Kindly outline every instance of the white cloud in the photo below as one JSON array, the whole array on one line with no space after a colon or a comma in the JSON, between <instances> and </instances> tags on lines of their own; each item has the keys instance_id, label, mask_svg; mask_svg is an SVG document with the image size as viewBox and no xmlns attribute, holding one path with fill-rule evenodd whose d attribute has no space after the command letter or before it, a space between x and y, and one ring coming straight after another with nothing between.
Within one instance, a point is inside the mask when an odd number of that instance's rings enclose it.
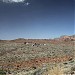
<instances>
[{"instance_id":1,"label":"white cloud","mask_svg":"<svg viewBox=\"0 0 75 75\"><path fill-rule=\"evenodd\" d=\"M14 3L23 2L26 0L2 0L4 2L9 3L16 2Z\"/></svg>"}]
</instances>

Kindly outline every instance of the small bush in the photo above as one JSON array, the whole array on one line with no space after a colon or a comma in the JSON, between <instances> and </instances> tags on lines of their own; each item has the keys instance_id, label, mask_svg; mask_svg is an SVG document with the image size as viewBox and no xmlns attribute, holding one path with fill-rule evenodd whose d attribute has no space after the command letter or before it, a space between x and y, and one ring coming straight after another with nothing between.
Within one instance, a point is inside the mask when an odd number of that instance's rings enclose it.
<instances>
[{"instance_id":1,"label":"small bush","mask_svg":"<svg viewBox=\"0 0 75 75\"><path fill-rule=\"evenodd\" d=\"M0 75L6 75L6 72L2 70L0 70Z\"/></svg>"},{"instance_id":2,"label":"small bush","mask_svg":"<svg viewBox=\"0 0 75 75\"><path fill-rule=\"evenodd\" d=\"M71 68L71 71L75 71L75 66Z\"/></svg>"}]
</instances>

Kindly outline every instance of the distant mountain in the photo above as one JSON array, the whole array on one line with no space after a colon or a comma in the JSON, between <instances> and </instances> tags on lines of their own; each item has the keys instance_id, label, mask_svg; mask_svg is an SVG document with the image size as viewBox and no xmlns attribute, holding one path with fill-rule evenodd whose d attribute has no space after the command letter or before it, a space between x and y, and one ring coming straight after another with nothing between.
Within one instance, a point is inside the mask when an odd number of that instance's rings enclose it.
<instances>
[{"instance_id":1,"label":"distant mountain","mask_svg":"<svg viewBox=\"0 0 75 75\"><path fill-rule=\"evenodd\" d=\"M75 41L75 35L70 36L66 35L62 35L64 36L60 36L59 38L49 39L27 39L21 38L10 40L0 40L0 42L7 42L7 43L11 42L12 43L13 42L18 43L22 43L26 42L31 43L36 43L34 42L39 43L48 43L53 42L66 41L64 42L71 41Z\"/></svg>"}]
</instances>

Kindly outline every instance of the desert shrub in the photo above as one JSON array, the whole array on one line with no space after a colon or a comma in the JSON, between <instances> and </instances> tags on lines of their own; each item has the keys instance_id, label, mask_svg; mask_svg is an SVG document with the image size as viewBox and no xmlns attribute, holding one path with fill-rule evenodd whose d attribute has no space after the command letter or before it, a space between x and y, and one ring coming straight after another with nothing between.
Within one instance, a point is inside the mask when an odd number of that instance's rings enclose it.
<instances>
[{"instance_id":1,"label":"desert shrub","mask_svg":"<svg viewBox=\"0 0 75 75\"><path fill-rule=\"evenodd\" d=\"M41 74L41 70L40 69L36 71L35 71L33 75L40 75Z\"/></svg>"},{"instance_id":2,"label":"desert shrub","mask_svg":"<svg viewBox=\"0 0 75 75\"><path fill-rule=\"evenodd\" d=\"M62 64L66 65L69 64L65 62Z\"/></svg>"},{"instance_id":3,"label":"desert shrub","mask_svg":"<svg viewBox=\"0 0 75 75\"><path fill-rule=\"evenodd\" d=\"M73 60L68 63L73 63L75 61Z\"/></svg>"},{"instance_id":4,"label":"desert shrub","mask_svg":"<svg viewBox=\"0 0 75 75\"><path fill-rule=\"evenodd\" d=\"M6 72L2 70L0 70L0 75L6 75Z\"/></svg>"},{"instance_id":5,"label":"desert shrub","mask_svg":"<svg viewBox=\"0 0 75 75\"><path fill-rule=\"evenodd\" d=\"M75 71L75 66L71 68L71 71Z\"/></svg>"},{"instance_id":6,"label":"desert shrub","mask_svg":"<svg viewBox=\"0 0 75 75\"><path fill-rule=\"evenodd\" d=\"M31 67L34 69L36 69L36 66Z\"/></svg>"}]
</instances>

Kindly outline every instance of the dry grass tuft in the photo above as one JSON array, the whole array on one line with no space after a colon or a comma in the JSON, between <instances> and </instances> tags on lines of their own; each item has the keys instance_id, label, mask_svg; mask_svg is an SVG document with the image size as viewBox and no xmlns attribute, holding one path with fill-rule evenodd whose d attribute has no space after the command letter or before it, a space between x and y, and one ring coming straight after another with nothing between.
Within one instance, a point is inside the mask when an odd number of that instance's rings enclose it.
<instances>
[{"instance_id":1,"label":"dry grass tuft","mask_svg":"<svg viewBox=\"0 0 75 75\"><path fill-rule=\"evenodd\" d=\"M61 67L56 65L51 69L47 71L49 72L42 74L45 75L63 75L64 73L64 72L63 68L59 68Z\"/></svg>"}]
</instances>

